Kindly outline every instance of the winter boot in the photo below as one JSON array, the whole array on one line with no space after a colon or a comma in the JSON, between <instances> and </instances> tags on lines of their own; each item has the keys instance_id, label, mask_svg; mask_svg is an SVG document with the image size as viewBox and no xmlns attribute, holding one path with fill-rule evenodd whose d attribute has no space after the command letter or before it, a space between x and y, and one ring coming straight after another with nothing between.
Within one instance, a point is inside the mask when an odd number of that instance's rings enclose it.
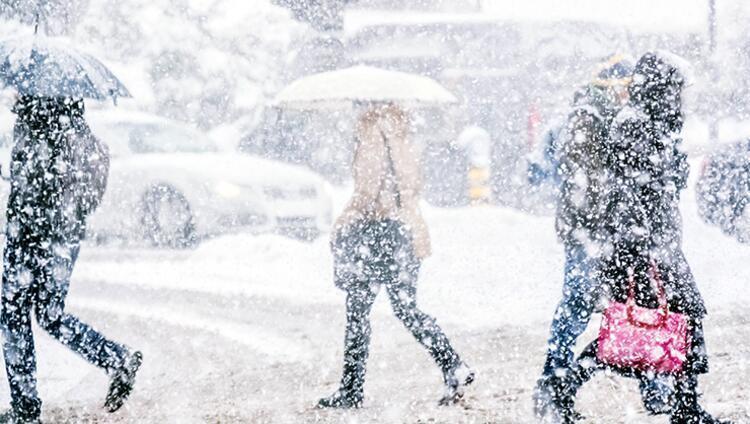
<instances>
[{"instance_id":1,"label":"winter boot","mask_svg":"<svg viewBox=\"0 0 750 424\"><path fill-rule=\"evenodd\" d=\"M673 412L670 418L670 424L733 424L729 421L716 419L699 406L697 406L690 410L678 409Z\"/></svg>"},{"instance_id":2,"label":"winter boot","mask_svg":"<svg viewBox=\"0 0 750 424\"><path fill-rule=\"evenodd\" d=\"M468 367L469 366L462 362L459 365L444 374L444 381L446 386L446 390L443 396L439 401L439 405L445 406L457 403L464 396L464 388L472 383L475 378L475 374L473 370Z\"/></svg>"},{"instance_id":3,"label":"winter boot","mask_svg":"<svg viewBox=\"0 0 750 424\"><path fill-rule=\"evenodd\" d=\"M583 418L574 409L575 398L578 385L574 385L574 381L568 378L553 376L539 378L533 395L534 409L535 416L540 420L549 420L556 424L572 424Z\"/></svg>"},{"instance_id":4,"label":"winter boot","mask_svg":"<svg viewBox=\"0 0 750 424\"><path fill-rule=\"evenodd\" d=\"M673 380L671 376L658 375L653 378L640 378L639 382L639 386L643 404L645 408L650 415L659 415L671 413L675 395L674 396Z\"/></svg>"},{"instance_id":5,"label":"winter boot","mask_svg":"<svg viewBox=\"0 0 750 424\"><path fill-rule=\"evenodd\" d=\"M702 407L698 406L698 414L700 417L700 424L733 424L729 421L717 419L710 415L709 413L702 409Z\"/></svg>"},{"instance_id":6,"label":"winter boot","mask_svg":"<svg viewBox=\"0 0 750 424\"><path fill-rule=\"evenodd\" d=\"M534 413L535 417L540 420L547 415L549 410L553 407L554 392L550 380L554 377L543 377L538 380L533 392L532 397Z\"/></svg>"},{"instance_id":7,"label":"winter boot","mask_svg":"<svg viewBox=\"0 0 750 424\"><path fill-rule=\"evenodd\" d=\"M338 408L343 409L362 408L364 397L362 392L350 391L340 389L330 396L323 398L318 401L318 408Z\"/></svg>"},{"instance_id":8,"label":"winter boot","mask_svg":"<svg viewBox=\"0 0 750 424\"><path fill-rule=\"evenodd\" d=\"M132 390L135 382L135 376L142 363L142 353L138 351L127 355L122 366L112 372L109 390L105 400L105 408L108 412L112 413L120 409L128 397Z\"/></svg>"},{"instance_id":9,"label":"winter boot","mask_svg":"<svg viewBox=\"0 0 750 424\"><path fill-rule=\"evenodd\" d=\"M26 416L17 413L11 409L0 414L0 424L41 424L40 416Z\"/></svg>"},{"instance_id":10,"label":"winter boot","mask_svg":"<svg viewBox=\"0 0 750 424\"><path fill-rule=\"evenodd\" d=\"M330 396L320 399L318 403L318 408L362 408L364 397L364 386L366 371L366 365L369 354L369 338L368 333L370 332L365 330L363 338L355 337L347 338L345 346L344 363L341 381L338 390Z\"/></svg>"},{"instance_id":11,"label":"winter boot","mask_svg":"<svg viewBox=\"0 0 750 424\"><path fill-rule=\"evenodd\" d=\"M675 404L670 419L670 424L732 424L727 421L721 421L715 418L705 411L698 403L698 399L697 376L686 376L681 378L677 381L675 397Z\"/></svg>"}]
</instances>

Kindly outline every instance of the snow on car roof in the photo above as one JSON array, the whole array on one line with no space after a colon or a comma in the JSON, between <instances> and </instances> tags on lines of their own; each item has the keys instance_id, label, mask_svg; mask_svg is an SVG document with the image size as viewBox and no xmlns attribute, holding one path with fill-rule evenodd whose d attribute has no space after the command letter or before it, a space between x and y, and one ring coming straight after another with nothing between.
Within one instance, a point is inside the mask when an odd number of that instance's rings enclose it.
<instances>
[{"instance_id":1,"label":"snow on car roof","mask_svg":"<svg viewBox=\"0 0 750 424\"><path fill-rule=\"evenodd\" d=\"M311 183L323 183L323 178L313 171L303 166L291 164L247 154L241 153L236 153L241 157L243 162L250 164L253 168L248 170L261 175L265 178L269 176L275 176L275 179L279 181L292 180Z\"/></svg>"},{"instance_id":2,"label":"snow on car roof","mask_svg":"<svg viewBox=\"0 0 750 424\"><path fill-rule=\"evenodd\" d=\"M124 109L105 109L87 112L90 120L95 126L102 125L110 125L121 123L164 126L169 127L176 127L193 132L203 138L213 141L208 135L197 129L193 128L188 124L151 114L143 112ZM237 152L236 155L246 167L248 172L266 177L270 175L275 176L280 180L294 179L316 183L322 182L322 177L305 167ZM196 170L205 159L195 157ZM219 154L219 152L195 152L199 154ZM183 161L188 160L183 157Z\"/></svg>"},{"instance_id":3,"label":"snow on car roof","mask_svg":"<svg viewBox=\"0 0 750 424\"><path fill-rule=\"evenodd\" d=\"M105 109L95 109L87 110L86 117L102 122L110 123L115 122L123 122L147 124L176 125L183 127L192 127L189 123L182 122L163 117L143 111L131 110L120 108L109 108Z\"/></svg>"}]
</instances>

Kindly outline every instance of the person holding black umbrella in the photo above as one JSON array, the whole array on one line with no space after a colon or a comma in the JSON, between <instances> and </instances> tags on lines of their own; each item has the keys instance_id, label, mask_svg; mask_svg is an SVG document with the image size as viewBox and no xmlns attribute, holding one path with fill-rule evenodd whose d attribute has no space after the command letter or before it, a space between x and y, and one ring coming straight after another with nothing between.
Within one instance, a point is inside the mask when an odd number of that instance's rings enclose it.
<instances>
[{"instance_id":1,"label":"person holding black umbrella","mask_svg":"<svg viewBox=\"0 0 750 424\"><path fill-rule=\"evenodd\" d=\"M105 370L111 379L104 406L110 413L118 410L132 391L136 374L142 362L142 354L109 339L64 310L71 276L86 230L86 220L99 204L106 189L109 167L109 155L106 146L92 134L84 118L84 97L99 99L129 95L126 89L104 66L91 56L63 48L60 44L43 38L12 40L0 43L0 81L18 90L18 98L13 110L17 117L14 129L10 176L11 187L6 212L7 222L3 269L0 321L4 340L3 351L11 398L11 408L0 420L16 423L37 423L41 416L41 402L36 389L36 357L31 324L33 312L40 327L89 362Z\"/></svg>"},{"instance_id":2,"label":"person holding black umbrella","mask_svg":"<svg viewBox=\"0 0 750 424\"><path fill-rule=\"evenodd\" d=\"M32 310L41 328L90 362L106 370L112 379L104 406L112 413L120 408L132 389L136 372L141 365L142 355L108 339L64 310L71 274L85 233L86 217L97 207L106 188L109 160L107 149L91 132L83 117L84 105L81 99L20 96L14 109L18 118L15 126L11 170L11 190L7 207L7 223L0 320L4 338L3 347L6 369L11 391L11 417L16 422L35 422L41 415L41 403L36 390L36 363L31 324Z\"/></svg>"}]
</instances>

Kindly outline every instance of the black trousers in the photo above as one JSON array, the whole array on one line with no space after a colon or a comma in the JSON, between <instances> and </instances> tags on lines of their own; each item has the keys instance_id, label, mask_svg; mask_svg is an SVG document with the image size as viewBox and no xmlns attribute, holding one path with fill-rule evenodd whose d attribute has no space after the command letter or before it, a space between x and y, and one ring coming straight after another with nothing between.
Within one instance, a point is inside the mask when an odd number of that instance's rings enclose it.
<instances>
[{"instance_id":1,"label":"black trousers","mask_svg":"<svg viewBox=\"0 0 750 424\"><path fill-rule=\"evenodd\" d=\"M414 254L410 239L399 224L392 221L385 221L372 226L360 227L361 234L350 235L339 251L335 252L337 257L336 271L337 279L345 279L336 284L346 290L347 323L345 341L343 374L340 388L351 395L362 396L371 336L370 313L380 288L385 288L395 315L429 353L446 376L460 364L460 359L434 318L418 309L416 295L420 261Z\"/></svg>"},{"instance_id":2,"label":"black trousers","mask_svg":"<svg viewBox=\"0 0 750 424\"><path fill-rule=\"evenodd\" d=\"M48 249L35 248L9 238L5 246L0 322L4 338L3 349L7 376L10 387L11 407L19 417L25 420L32 420L40 416L42 403L37 393L36 380L36 356L31 324L33 312L40 327L56 339L91 363L109 372L122 365L127 351L125 346L110 340L87 324L65 311L65 302L70 282L70 278L79 250L79 241L52 243Z\"/></svg>"}]
</instances>

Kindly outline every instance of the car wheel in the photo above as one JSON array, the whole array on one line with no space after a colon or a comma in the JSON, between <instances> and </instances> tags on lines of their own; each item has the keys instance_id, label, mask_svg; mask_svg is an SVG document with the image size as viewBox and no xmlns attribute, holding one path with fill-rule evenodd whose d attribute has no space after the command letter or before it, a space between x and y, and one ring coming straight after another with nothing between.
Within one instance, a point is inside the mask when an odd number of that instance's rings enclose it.
<instances>
[{"instance_id":1,"label":"car wheel","mask_svg":"<svg viewBox=\"0 0 750 424\"><path fill-rule=\"evenodd\" d=\"M742 243L750 243L750 200L744 201L744 203L734 221L734 229L735 235L738 241Z\"/></svg>"},{"instance_id":2,"label":"car wheel","mask_svg":"<svg viewBox=\"0 0 750 424\"><path fill-rule=\"evenodd\" d=\"M195 226L191 209L187 200L184 195L169 185L159 185L151 188L143 195L143 208L141 221L145 232L146 240L158 247L185 248L195 246L196 242Z\"/></svg>"}]
</instances>

